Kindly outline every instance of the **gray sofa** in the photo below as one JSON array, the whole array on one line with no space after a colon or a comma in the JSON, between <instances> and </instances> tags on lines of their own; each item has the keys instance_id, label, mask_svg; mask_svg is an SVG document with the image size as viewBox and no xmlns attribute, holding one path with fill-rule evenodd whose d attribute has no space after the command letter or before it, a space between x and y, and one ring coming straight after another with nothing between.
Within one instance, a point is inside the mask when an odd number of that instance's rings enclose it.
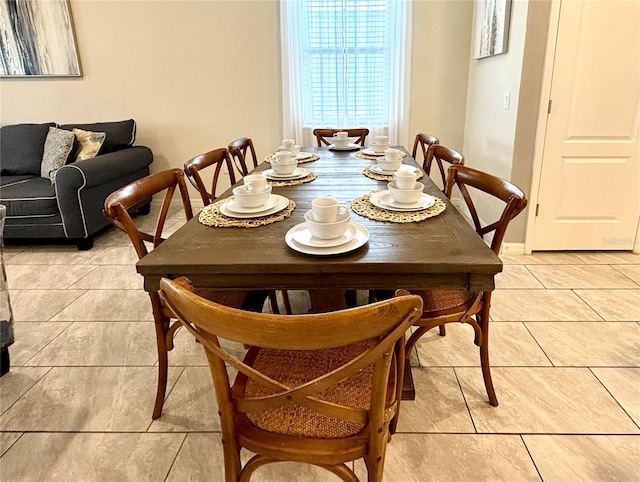
<instances>
[{"instance_id":1,"label":"gray sofa","mask_svg":"<svg viewBox=\"0 0 640 482\"><path fill-rule=\"evenodd\" d=\"M93 235L112 223L102 213L105 198L112 192L148 174L154 156L149 148L142 146L134 146L136 127L135 121L131 119L126 121L86 124L69 124L60 126L54 123L8 125L0 128L0 204L5 205L7 209L4 233L5 241L13 239L65 239L76 244L79 249L90 249L93 245ZM51 126L68 132L77 129L99 134L102 142L95 157L76 161L75 155L78 151L76 138L73 147L69 146L69 152L64 165L51 173L51 179L41 175L41 165L46 142L51 146L48 136ZM136 208L143 213L149 211L150 198ZM74 139L74 135L64 132L61 134Z\"/></svg>"}]
</instances>

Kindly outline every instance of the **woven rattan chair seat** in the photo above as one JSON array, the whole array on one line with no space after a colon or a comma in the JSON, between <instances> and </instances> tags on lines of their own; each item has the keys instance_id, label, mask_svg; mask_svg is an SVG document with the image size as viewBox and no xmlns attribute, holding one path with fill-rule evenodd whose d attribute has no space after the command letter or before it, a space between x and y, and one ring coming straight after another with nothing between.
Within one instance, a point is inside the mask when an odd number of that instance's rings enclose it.
<instances>
[{"instance_id":1,"label":"woven rattan chair seat","mask_svg":"<svg viewBox=\"0 0 640 482\"><path fill-rule=\"evenodd\" d=\"M262 349L253 364L255 368L272 378L290 387L297 386L340 367L346 362L369 347L369 343L359 343L335 349L312 351L293 351ZM260 429L278 434L319 438L339 438L354 435L362 430L362 425L325 416L300 405L287 405L274 410L246 413L247 419ZM359 371L356 376L346 379L331 389L321 394L317 394L316 398L346 406L362 409L368 409L370 405L373 371L371 366ZM245 395L249 397L265 396L274 393L251 379L247 383Z\"/></svg>"},{"instance_id":2,"label":"woven rattan chair seat","mask_svg":"<svg viewBox=\"0 0 640 482\"><path fill-rule=\"evenodd\" d=\"M423 298L423 313L446 311L454 311L457 309L464 310L474 299L477 293L465 290L457 290L435 289L436 290L414 291L411 292L417 294Z\"/></svg>"}]
</instances>

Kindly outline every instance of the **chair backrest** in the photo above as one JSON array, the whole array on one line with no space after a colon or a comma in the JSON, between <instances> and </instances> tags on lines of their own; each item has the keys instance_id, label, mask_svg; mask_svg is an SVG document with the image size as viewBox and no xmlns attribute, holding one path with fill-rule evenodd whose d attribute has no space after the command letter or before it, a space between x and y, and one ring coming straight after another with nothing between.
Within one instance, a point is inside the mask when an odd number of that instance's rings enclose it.
<instances>
[{"instance_id":1,"label":"chair backrest","mask_svg":"<svg viewBox=\"0 0 640 482\"><path fill-rule=\"evenodd\" d=\"M427 175L430 175L431 168L434 161L437 164L441 179L442 180L443 190L447 183L447 167L445 167L445 163L453 165L464 165L464 158L462 154L450 148L437 144L433 144L428 148L424 163L423 168Z\"/></svg>"},{"instance_id":2,"label":"chair backrest","mask_svg":"<svg viewBox=\"0 0 640 482\"><path fill-rule=\"evenodd\" d=\"M412 151L412 156L417 163L419 163L418 154L421 151L422 157L422 166L425 171L426 167L428 153L428 149L431 145L435 144L439 144L439 139L436 137L429 134L423 133L418 133L415 138ZM420 151L417 150L420 148Z\"/></svg>"},{"instance_id":3,"label":"chair backrest","mask_svg":"<svg viewBox=\"0 0 640 482\"><path fill-rule=\"evenodd\" d=\"M458 186L471 215L477 233L483 237L489 233L494 232L490 248L498 255L509 222L519 214L527 206L527 200L522 190L510 182L484 172L461 165L452 165L448 171L448 178L445 193L449 198L454 185ZM467 185L493 196L503 201L505 206L499 219L493 223L482 225Z\"/></svg>"},{"instance_id":4,"label":"chair backrest","mask_svg":"<svg viewBox=\"0 0 640 482\"><path fill-rule=\"evenodd\" d=\"M250 153L253 166L254 169L258 166L258 161L254 146L251 138L243 137L235 140L228 145L228 149L232 160L239 172L241 176L247 175L249 171L249 167L247 164L247 154Z\"/></svg>"},{"instance_id":5,"label":"chair backrest","mask_svg":"<svg viewBox=\"0 0 640 482\"><path fill-rule=\"evenodd\" d=\"M397 409L402 388L401 378L404 353L404 333L422 315L422 299L414 294L341 311L320 314L278 315L243 311L217 304L196 295L185 277L174 280L163 278L160 283L160 295L163 301L203 346L207 355L215 387L224 440L242 440L242 445L247 446L247 439L259 439L249 450L260 453L255 446L270 450L269 456L278 459L278 451L285 450L282 432L264 432L268 417L275 417L280 424L281 409L287 410L286 435L294 435L296 450L300 453L298 461L312 462L308 438L320 443L319 437L307 434L318 429L298 422L299 428L292 429L304 411L308 420L309 412L338 421L338 425L350 424L357 429L350 442L340 437L343 450L349 445L353 459L353 444L371 444L373 438L382 436L386 444L387 428ZM250 346L243 362L224 349L218 338L230 340ZM354 406L335 394L335 390L357 398L362 384L367 384L368 396L365 401ZM236 369L238 374L232 387L227 370L227 364ZM290 383L284 381L290 373L295 373ZM303 358L314 363L297 364ZM338 353L346 354L342 360Z\"/></svg>"},{"instance_id":6,"label":"chair backrest","mask_svg":"<svg viewBox=\"0 0 640 482\"><path fill-rule=\"evenodd\" d=\"M347 131L349 139L353 139L353 142L364 146L366 138L370 131L366 128L355 128L333 129L322 129L318 128L313 130L313 133L316 138L317 143L317 147L328 146L333 143L333 136L336 132Z\"/></svg>"},{"instance_id":7,"label":"chair backrest","mask_svg":"<svg viewBox=\"0 0 640 482\"><path fill-rule=\"evenodd\" d=\"M223 171L223 168L226 164L231 185L235 184L236 180L232 162L227 148L219 148L200 155L184 163L184 171L192 185L198 190L205 206L210 204L216 197L216 191L220 176ZM200 171L212 165L216 167L212 178L211 189L207 190L199 172Z\"/></svg>"},{"instance_id":8,"label":"chair backrest","mask_svg":"<svg viewBox=\"0 0 640 482\"><path fill-rule=\"evenodd\" d=\"M104 214L115 226L127 233L134 246L139 259L143 258L148 252L145 242L151 243L154 248L164 241L162 234L173 196L177 186L180 193L184 212L186 220L190 220L193 216L187 188L184 179L184 171L176 168L152 174L137 180L110 194L106 199L104 205ZM134 222L128 211L147 199L164 191L165 195L159 214L152 231L144 230ZM148 224L149 217L144 217L144 224Z\"/></svg>"}]
</instances>

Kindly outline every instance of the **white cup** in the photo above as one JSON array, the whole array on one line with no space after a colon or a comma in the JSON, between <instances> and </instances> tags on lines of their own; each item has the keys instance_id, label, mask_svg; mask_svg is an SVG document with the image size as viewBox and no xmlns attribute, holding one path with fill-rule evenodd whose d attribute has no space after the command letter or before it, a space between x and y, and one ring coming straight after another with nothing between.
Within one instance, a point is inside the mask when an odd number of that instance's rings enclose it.
<instances>
[{"instance_id":1,"label":"white cup","mask_svg":"<svg viewBox=\"0 0 640 482\"><path fill-rule=\"evenodd\" d=\"M339 201L333 198L324 197L315 199L311 202L313 216L315 221L321 223L331 223L336 222L339 216L344 216L344 214L348 212L347 207L339 205Z\"/></svg>"},{"instance_id":2,"label":"white cup","mask_svg":"<svg viewBox=\"0 0 640 482\"><path fill-rule=\"evenodd\" d=\"M391 149L386 149L384 152L385 159L390 162L400 160L402 159L402 152L396 149L393 149L389 148Z\"/></svg>"},{"instance_id":3,"label":"white cup","mask_svg":"<svg viewBox=\"0 0 640 482\"><path fill-rule=\"evenodd\" d=\"M281 141L281 145L280 147L284 149L289 149L295 145L296 143L295 139L282 139Z\"/></svg>"},{"instance_id":4,"label":"white cup","mask_svg":"<svg viewBox=\"0 0 640 482\"><path fill-rule=\"evenodd\" d=\"M292 159L292 152L287 150L280 150L275 153L276 161L280 163L287 163L291 161Z\"/></svg>"},{"instance_id":5,"label":"white cup","mask_svg":"<svg viewBox=\"0 0 640 482\"><path fill-rule=\"evenodd\" d=\"M395 183L398 189L413 190L415 186L417 179L417 172L402 169L398 169L393 175Z\"/></svg>"},{"instance_id":6,"label":"white cup","mask_svg":"<svg viewBox=\"0 0 640 482\"><path fill-rule=\"evenodd\" d=\"M247 191L262 192L266 190L267 183L267 179L261 174L258 173L254 174L250 174L244 177L243 181Z\"/></svg>"},{"instance_id":7,"label":"white cup","mask_svg":"<svg viewBox=\"0 0 640 482\"><path fill-rule=\"evenodd\" d=\"M381 154L385 152L385 150L389 149L390 145L387 141L386 143L375 143L371 144L371 147L376 154Z\"/></svg>"},{"instance_id":8,"label":"white cup","mask_svg":"<svg viewBox=\"0 0 640 482\"><path fill-rule=\"evenodd\" d=\"M389 144L388 137L389 136L377 136L375 137L377 145L378 144Z\"/></svg>"},{"instance_id":9,"label":"white cup","mask_svg":"<svg viewBox=\"0 0 640 482\"><path fill-rule=\"evenodd\" d=\"M295 157L300 153L300 150L301 146L299 145L293 145L288 149L291 153L292 156Z\"/></svg>"},{"instance_id":10,"label":"white cup","mask_svg":"<svg viewBox=\"0 0 640 482\"><path fill-rule=\"evenodd\" d=\"M344 141L348 140L348 132L346 131L340 131L333 134L333 137L335 140Z\"/></svg>"},{"instance_id":11,"label":"white cup","mask_svg":"<svg viewBox=\"0 0 640 482\"><path fill-rule=\"evenodd\" d=\"M288 151L278 151L276 154L276 158L271 161L272 167L276 174L283 175L288 175L293 174L297 166L297 160L290 155L292 154Z\"/></svg>"}]
</instances>

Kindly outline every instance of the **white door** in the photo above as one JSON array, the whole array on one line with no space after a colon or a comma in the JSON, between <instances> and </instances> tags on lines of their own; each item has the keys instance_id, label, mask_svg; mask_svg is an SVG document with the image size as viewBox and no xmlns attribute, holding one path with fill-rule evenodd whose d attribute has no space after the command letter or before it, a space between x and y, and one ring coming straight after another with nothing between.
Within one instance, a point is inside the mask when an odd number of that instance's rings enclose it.
<instances>
[{"instance_id":1,"label":"white door","mask_svg":"<svg viewBox=\"0 0 640 482\"><path fill-rule=\"evenodd\" d=\"M640 146L639 142L640 104L640 1L562 0L560 8L550 93L551 105L547 120L537 202L532 238L528 248L534 250L633 250L640 214Z\"/></svg>"}]
</instances>

